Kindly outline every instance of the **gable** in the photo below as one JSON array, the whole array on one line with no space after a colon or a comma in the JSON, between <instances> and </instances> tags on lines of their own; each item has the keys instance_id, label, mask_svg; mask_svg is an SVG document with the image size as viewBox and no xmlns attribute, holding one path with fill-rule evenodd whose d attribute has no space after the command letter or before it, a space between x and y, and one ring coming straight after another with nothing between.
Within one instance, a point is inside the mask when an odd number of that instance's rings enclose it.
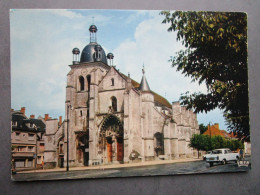
<instances>
[{"instance_id":1,"label":"gable","mask_svg":"<svg viewBox=\"0 0 260 195\"><path fill-rule=\"evenodd\" d=\"M126 80L120 75L118 71L116 71L114 67L111 67L111 68L100 83L99 86L101 90L111 90L124 89L126 86Z\"/></svg>"}]
</instances>

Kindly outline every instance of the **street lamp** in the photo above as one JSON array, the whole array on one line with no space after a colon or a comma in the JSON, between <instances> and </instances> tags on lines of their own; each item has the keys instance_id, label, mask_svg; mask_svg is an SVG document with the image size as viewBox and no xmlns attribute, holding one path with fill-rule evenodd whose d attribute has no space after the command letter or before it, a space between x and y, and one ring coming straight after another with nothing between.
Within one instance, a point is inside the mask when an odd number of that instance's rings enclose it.
<instances>
[{"instance_id":1,"label":"street lamp","mask_svg":"<svg viewBox=\"0 0 260 195\"><path fill-rule=\"evenodd\" d=\"M72 109L71 105L68 105L67 108L67 162L66 171L69 171L69 109L71 108Z\"/></svg>"},{"instance_id":2,"label":"street lamp","mask_svg":"<svg viewBox=\"0 0 260 195\"><path fill-rule=\"evenodd\" d=\"M211 134L211 128L210 123L212 122L209 122L209 126L210 136L210 149L212 149L212 145Z\"/></svg>"},{"instance_id":3,"label":"street lamp","mask_svg":"<svg viewBox=\"0 0 260 195\"><path fill-rule=\"evenodd\" d=\"M209 122L209 126L210 136L210 140L211 138L211 128L210 123L212 122Z\"/></svg>"}]
</instances>

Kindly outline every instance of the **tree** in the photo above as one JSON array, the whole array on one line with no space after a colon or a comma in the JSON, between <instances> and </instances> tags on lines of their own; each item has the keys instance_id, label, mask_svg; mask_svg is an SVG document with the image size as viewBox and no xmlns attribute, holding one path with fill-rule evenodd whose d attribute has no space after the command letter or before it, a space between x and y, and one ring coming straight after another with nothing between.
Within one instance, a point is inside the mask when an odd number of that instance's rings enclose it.
<instances>
[{"instance_id":1,"label":"tree","mask_svg":"<svg viewBox=\"0 0 260 195\"><path fill-rule=\"evenodd\" d=\"M200 134L202 134L207 130L207 126L203 126L205 125L201 123L199 126Z\"/></svg>"},{"instance_id":2,"label":"tree","mask_svg":"<svg viewBox=\"0 0 260 195\"><path fill-rule=\"evenodd\" d=\"M186 105L190 108L194 108L195 112L208 112L218 107L223 111L226 122L228 126L228 130L235 132L242 137L250 139L249 126L248 88L247 61L247 15L243 13L199 12L163 11L160 13L166 17L162 22L171 24L167 31L177 31L177 41L181 41L185 48L176 53L176 56L171 57L172 66L177 67L177 71L181 71L186 76L191 77L193 82L197 81L200 84L205 83L209 93L204 94L199 92L191 94L187 92L181 96L180 100L182 105Z\"/></svg>"},{"instance_id":3,"label":"tree","mask_svg":"<svg viewBox=\"0 0 260 195\"><path fill-rule=\"evenodd\" d=\"M199 157L199 152L200 150L204 150L205 146L205 136L200 134L193 134L190 140L190 142L189 146L193 148L197 149L198 153L198 159Z\"/></svg>"},{"instance_id":4,"label":"tree","mask_svg":"<svg viewBox=\"0 0 260 195\"><path fill-rule=\"evenodd\" d=\"M211 137L208 135L203 135L204 143L203 141L204 144L203 149L204 151L208 151L212 150L212 148Z\"/></svg>"},{"instance_id":5,"label":"tree","mask_svg":"<svg viewBox=\"0 0 260 195\"><path fill-rule=\"evenodd\" d=\"M213 136L211 139L211 145L212 149L226 148L224 147L226 147L225 142L223 137L219 136Z\"/></svg>"},{"instance_id":6,"label":"tree","mask_svg":"<svg viewBox=\"0 0 260 195\"><path fill-rule=\"evenodd\" d=\"M244 143L238 140L228 140L224 138L221 136L214 136L210 137L209 135L197 134L193 134L190 140L189 148L190 146L198 151L198 159L199 157L199 151L208 151L221 148L228 148L234 151L238 149L244 148Z\"/></svg>"}]
</instances>

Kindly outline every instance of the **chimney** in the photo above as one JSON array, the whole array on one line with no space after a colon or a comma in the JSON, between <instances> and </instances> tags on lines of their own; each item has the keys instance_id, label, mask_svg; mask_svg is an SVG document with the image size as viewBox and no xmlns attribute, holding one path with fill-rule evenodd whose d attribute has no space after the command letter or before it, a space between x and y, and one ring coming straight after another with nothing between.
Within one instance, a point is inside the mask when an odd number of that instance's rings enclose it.
<instances>
[{"instance_id":1,"label":"chimney","mask_svg":"<svg viewBox=\"0 0 260 195\"><path fill-rule=\"evenodd\" d=\"M61 126L62 122L62 116L59 116L59 126Z\"/></svg>"},{"instance_id":2,"label":"chimney","mask_svg":"<svg viewBox=\"0 0 260 195\"><path fill-rule=\"evenodd\" d=\"M29 118L34 119L35 117L35 115L33 114L29 116L31 117Z\"/></svg>"},{"instance_id":3,"label":"chimney","mask_svg":"<svg viewBox=\"0 0 260 195\"><path fill-rule=\"evenodd\" d=\"M219 123L216 123L214 124L215 128L219 129Z\"/></svg>"},{"instance_id":4,"label":"chimney","mask_svg":"<svg viewBox=\"0 0 260 195\"><path fill-rule=\"evenodd\" d=\"M25 115L25 112L26 108L25 107L21 107L21 108L20 112L24 113L22 114Z\"/></svg>"},{"instance_id":5,"label":"chimney","mask_svg":"<svg viewBox=\"0 0 260 195\"><path fill-rule=\"evenodd\" d=\"M44 119L45 121L49 119L49 114L45 114L45 118Z\"/></svg>"}]
</instances>

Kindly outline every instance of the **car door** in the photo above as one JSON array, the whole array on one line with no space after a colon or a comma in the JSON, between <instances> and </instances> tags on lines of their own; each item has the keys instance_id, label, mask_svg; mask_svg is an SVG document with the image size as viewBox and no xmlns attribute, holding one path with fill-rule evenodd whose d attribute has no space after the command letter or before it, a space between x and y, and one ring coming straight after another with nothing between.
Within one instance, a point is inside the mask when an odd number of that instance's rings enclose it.
<instances>
[{"instance_id":1,"label":"car door","mask_svg":"<svg viewBox=\"0 0 260 195\"><path fill-rule=\"evenodd\" d=\"M228 161L232 160L233 157L232 154L231 150L226 150L227 152L226 156L227 154L227 159Z\"/></svg>"}]
</instances>

